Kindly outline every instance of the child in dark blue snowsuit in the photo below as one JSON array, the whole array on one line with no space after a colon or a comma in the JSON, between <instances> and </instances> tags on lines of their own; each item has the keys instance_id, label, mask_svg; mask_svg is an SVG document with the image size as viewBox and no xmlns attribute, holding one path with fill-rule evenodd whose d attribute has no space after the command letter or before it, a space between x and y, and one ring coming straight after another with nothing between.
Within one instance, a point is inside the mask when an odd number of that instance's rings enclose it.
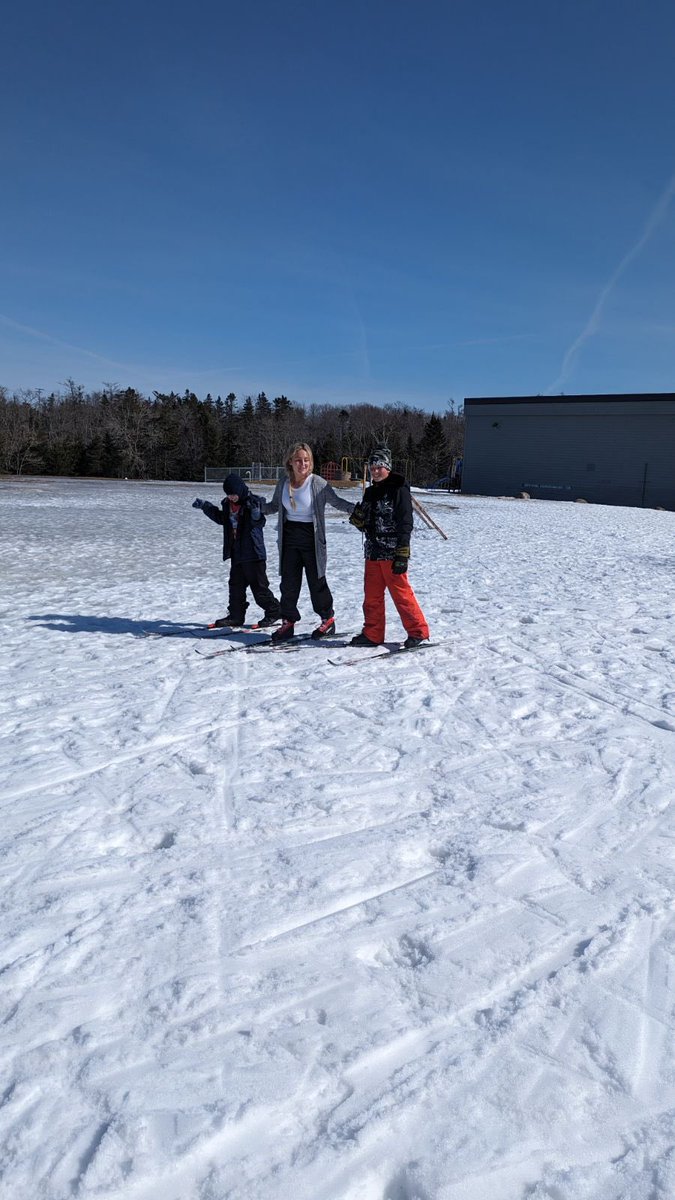
<instances>
[{"instance_id":1,"label":"child in dark blue snowsuit","mask_svg":"<svg viewBox=\"0 0 675 1200\"><path fill-rule=\"evenodd\" d=\"M258 624L262 627L274 625L280 618L280 604L270 589L266 571L266 554L263 531L266 519L262 511L261 498L251 493L243 479L238 474L229 474L222 485L225 495L220 508L206 500L194 499L192 507L201 509L212 521L223 526L223 561L230 561L229 592L229 608L227 616L215 622L215 626L236 626L244 623L247 604L246 597L247 587L251 588L255 601L264 610L264 617Z\"/></svg>"}]
</instances>

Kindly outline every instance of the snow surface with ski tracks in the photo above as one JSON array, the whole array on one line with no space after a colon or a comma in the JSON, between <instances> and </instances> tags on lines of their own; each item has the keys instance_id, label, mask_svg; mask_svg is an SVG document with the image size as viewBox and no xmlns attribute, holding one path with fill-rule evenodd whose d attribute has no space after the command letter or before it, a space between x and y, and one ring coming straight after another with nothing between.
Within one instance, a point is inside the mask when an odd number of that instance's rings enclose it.
<instances>
[{"instance_id":1,"label":"snow surface with ski tracks","mask_svg":"<svg viewBox=\"0 0 675 1200\"><path fill-rule=\"evenodd\" d=\"M27 479L0 482L2 678L0 879L2 886L0 1161L3 1195L40 1200L672 1200L675 1195L673 827L671 803L675 788L675 514L659 511L418 493L449 540L416 521L410 576L439 648L336 668L327 642L298 650L198 657L193 631L227 610L220 530L190 506L195 494L220 500L217 486ZM361 629L362 546L344 515L327 508L329 571L340 635ZM266 528L272 587L278 592L273 517ZM149 639L142 631L169 627L179 636ZM303 631L316 623L303 590ZM391 609L387 639L404 636Z\"/></svg>"}]
</instances>

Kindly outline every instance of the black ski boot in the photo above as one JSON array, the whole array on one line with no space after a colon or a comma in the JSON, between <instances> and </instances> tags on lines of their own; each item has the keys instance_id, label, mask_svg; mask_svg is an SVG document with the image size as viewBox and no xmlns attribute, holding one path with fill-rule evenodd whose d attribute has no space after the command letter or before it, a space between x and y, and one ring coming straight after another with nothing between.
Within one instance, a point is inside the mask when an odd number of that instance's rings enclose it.
<instances>
[{"instance_id":1,"label":"black ski boot","mask_svg":"<svg viewBox=\"0 0 675 1200\"><path fill-rule=\"evenodd\" d=\"M280 628L276 629L271 636L271 640L275 642L279 642L291 639L294 635L294 623L284 619L281 624Z\"/></svg>"},{"instance_id":2,"label":"black ski boot","mask_svg":"<svg viewBox=\"0 0 675 1200\"><path fill-rule=\"evenodd\" d=\"M311 635L312 639L319 639L328 636L333 636L336 632L335 620L333 616L331 616L324 619L318 627L314 629Z\"/></svg>"},{"instance_id":3,"label":"black ski boot","mask_svg":"<svg viewBox=\"0 0 675 1200\"><path fill-rule=\"evenodd\" d=\"M265 615L256 625L256 629L265 629L276 625L280 623L282 617L278 616L274 617Z\"/></svg>"}]
</instances>

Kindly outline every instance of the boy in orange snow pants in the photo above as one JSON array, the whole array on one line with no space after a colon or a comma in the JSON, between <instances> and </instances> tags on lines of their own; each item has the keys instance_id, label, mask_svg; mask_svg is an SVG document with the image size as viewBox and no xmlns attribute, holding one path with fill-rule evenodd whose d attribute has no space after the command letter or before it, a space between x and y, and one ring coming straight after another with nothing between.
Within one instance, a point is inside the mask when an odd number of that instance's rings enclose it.
<instances>
[{"instance_id":1,"label":"boy in orange snow pants","mask_svg":"<svg viewBox=\"0 0 675 1200\"><path fill-rule=\"evenodd\" d=\"M364 628L362 632L352 639L351 645L379 645L385 639L385 590L389 591L408 636L404 644L406 649L414 649L429 637L428 625L407 577L413 517L410 487L401 475L392 471L391 452L385 447L371 452L368 462L372 483L366 490L362 501L356 505L349 519L365 536Z\"/></svg>"}]
</instances>

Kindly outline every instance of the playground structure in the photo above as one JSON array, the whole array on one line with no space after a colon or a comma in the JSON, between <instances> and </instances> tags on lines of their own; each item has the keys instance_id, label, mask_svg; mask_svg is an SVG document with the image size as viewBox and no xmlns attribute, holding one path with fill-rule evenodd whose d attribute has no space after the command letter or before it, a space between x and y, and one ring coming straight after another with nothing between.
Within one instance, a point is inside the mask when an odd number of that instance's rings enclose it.
<instances>
[{"instance_id":1,"label":"playground structure","mask_svg":"<svg viewBox=\"0 0 675 1200\"><path fill-rule=\"evenodd\" d=\"M331 461L324 463L320 470L321 476L328 481L334 483L348 483L355 479L359 479L354 474L353 459L343 456L339 466L337 462Z\"/></svg>"}]
</instances>

